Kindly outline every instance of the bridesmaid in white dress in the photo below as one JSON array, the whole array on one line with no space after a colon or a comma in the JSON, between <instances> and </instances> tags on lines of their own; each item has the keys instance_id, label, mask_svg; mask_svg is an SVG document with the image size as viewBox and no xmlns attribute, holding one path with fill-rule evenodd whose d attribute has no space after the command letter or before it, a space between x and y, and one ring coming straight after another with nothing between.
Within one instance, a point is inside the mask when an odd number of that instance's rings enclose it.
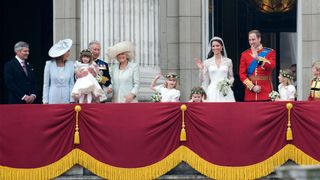
<instances>
[{"instance_id":1,"label":"bridesmaid in white dress","mask_svg":"<svg viewBox=\"0 0 320 180\"><path fill-rule=\"evenodd\" d=\"M176 89L178 75L177 75L173 73L169 73L169 74L165 76L166 79L164 84L156 86L158 79L163 75L159 74L158 74L152 82L151 85L151 89L161 94L161 102L179 102L180 100L180 91Z\"/></svg>"},{"instance_id":2,"label":"bridesmaid in white dress","mask_svg":"<svg viewBox=\"0 0 320 180\"><path fill-rule=\"evenodd\" d=\"M209 46L210 44L210 51L206 60L202 64L200 59L196 59L195 62L200 70L200 79L202 86L205 91L207 95L207 102L235 102L234 94L231 88L234 81L233 70L232 60L227 57L225 47L223 41L220 37L215 37L210 40ZM226 86L226 92L221 92L219 89L218 84L226 80L230 82L230 86Z\"/></svg>"},{"instance_id":3,"label":"bridesmaid in white dress","mask_svg":"<svg viewBox=\"0 0 320 180\"><path fill-rule=\"evenodd\" d=\"M132 43L128 41L123 41L109 48L107 54L109 59L117 59L118 63L113 64L110 69L110 73L112 82L112 91L113 93L112 102L124 103L137 102L137 97L140 84L139 75L139 65L130 61L133 57L134 47Z\"/></svg>"},{"instance_id":4,"label":"bridesmaid in white dress","mask_svg":"<svg viewBox=\"0 0 320 180\"><path fill-rule=\"evenodd\" d=\"M67 61L70 55L70 51L72 44L72 39L64 39L55 44L50 48L49 52L49 56L54 59L47 61L45 67L44 72L43 95L43 104L62 104L69 103L74 101L71 96L71 92L74 85L74 68L73 61Z\"/></svg>"},{"instance_id":5,"label":"bridesmaid in white dress","mask_svg":"<svg viewBox=\"0 0 320 180\"><path fill-rule=\"evenodd\" d=\"M292 71L289 69L283 69L285 70L280 70L278 78L280 84L278 85L278 89L280 97L275 99L275 101L295 101L296 90L293 82L293 78Z\"/></svg>"}]
</instances>

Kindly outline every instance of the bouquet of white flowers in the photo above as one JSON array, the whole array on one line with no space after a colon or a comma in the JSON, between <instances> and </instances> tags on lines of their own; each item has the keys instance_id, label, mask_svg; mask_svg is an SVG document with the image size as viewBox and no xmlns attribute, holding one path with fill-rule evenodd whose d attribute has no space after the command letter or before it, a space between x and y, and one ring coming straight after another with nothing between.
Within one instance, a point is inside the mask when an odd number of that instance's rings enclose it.
<instances>
[{"instance_id":1,"label":"bouquet of white flowers","mask_svg":"<svg viewBox=\"0 0 320 180\"><path fill-rule=\"evenodd\" d=\"M162 98L161 94L159 92L155 92L151 97L152 102L160 102Z\"/></svg>"},{"instance_id":2,"label":"bouquet of white flowers","mask_svg":"<svg viewBox=\"0 0 320 180\"><path fill-rule=\"evenodd\" d=\"M269 93L269 98L273 101L281 96L280 95L277 91L273 91Z\"/></svg>"},{"instance_id":3,"label":"bouquet of white flowers","mask_svg":"<svg viewBox=\"0 0 320 180\"><path fill-rule=\"evenodd\" d=\"M224 95L222 96L226 96L227 95L230 88L232 84L230 80L226 78L223 80L218 82L217 87L217 88L219 91L220 92Z\"/></svg>"}]
</instances>

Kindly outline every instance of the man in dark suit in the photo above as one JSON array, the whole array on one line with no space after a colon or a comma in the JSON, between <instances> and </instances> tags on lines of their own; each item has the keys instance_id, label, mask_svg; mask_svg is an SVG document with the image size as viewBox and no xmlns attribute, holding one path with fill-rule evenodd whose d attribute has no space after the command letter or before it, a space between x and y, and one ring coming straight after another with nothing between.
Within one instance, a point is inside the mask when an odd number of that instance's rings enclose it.
<instances>
[{"instance_id":1,"label":"man in dark suit","mask_svg":"<svg viewBox=\"0 0 320 180\"><path fill-rule=\"evenodd\" d=\"M15 44L14 49L16 56L11 60L6 63L4 69L4 78L6 87L8 91L8 104L30 104L35 102L36 96L35 77L33 71L33 69L30 64L26 61L29 55L29 45L25 42L21 41Z\"/></svg>"},{"instance_id":2,"label":"man in dark suit","mask_svg":"<svg viewBox=\"0 0 320 180\"><path fill-rule=\"evenodd\" d=\"M111 79L109 71L109 67L107 63L103 60L99 59L101 49L101 45L100 42L96 41L92 41L88 44L88 48L91 50L93 57L93 61L97 64L99 68L99 72L96 79L97 79L102 88L105 89L107 88L107 92L108 94L112 93ZM104 102L108 99L107 98L104 94L104 96L100 97L100 102Z\"/></svg>"}]
</instances>

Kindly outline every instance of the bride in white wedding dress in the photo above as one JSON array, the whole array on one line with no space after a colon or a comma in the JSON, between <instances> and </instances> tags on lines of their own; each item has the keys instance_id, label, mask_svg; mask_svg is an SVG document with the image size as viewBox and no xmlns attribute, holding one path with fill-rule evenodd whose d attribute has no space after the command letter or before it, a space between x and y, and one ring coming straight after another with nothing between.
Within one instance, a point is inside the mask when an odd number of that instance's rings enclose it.
<instances>
[{"instance_id":1,"label":"bride in white wedding dress","mask_svg":"<svg viewBox=\"0 0 320 180\"><path fill-rule=\"evenodd\" d=\"M210 41L209 46L211 47L206 60L202 63L200 59L196 59L195 62L200 70L200 79L202 86L205 91L207 95L207 102L235 102L234 94L231 88L234 81L232 60L227 57L225 48L223 40L219 37L213 37Z\"/></svg>"}]
</instances>

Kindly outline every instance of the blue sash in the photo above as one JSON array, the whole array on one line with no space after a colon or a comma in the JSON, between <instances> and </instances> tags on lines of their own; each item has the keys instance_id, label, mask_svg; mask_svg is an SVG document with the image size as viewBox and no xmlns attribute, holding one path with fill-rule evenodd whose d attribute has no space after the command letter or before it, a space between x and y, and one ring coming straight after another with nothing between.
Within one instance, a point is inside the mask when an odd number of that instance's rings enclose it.
<instances>
[{"instance_id":1,"label":"blue sash","mask_svg":"<svg viewBox=\"0 0 320 180\"><path fill-rule=\"evenodd\" d=\"M258 60L254 59L250 64L247 69L248 78L249 77L250 77L254 71L258 66ZM265 48L257 55L260 57L261 57L265 58L266 56L270 51L270 49Z\"/></svg>"}]
</instances>

